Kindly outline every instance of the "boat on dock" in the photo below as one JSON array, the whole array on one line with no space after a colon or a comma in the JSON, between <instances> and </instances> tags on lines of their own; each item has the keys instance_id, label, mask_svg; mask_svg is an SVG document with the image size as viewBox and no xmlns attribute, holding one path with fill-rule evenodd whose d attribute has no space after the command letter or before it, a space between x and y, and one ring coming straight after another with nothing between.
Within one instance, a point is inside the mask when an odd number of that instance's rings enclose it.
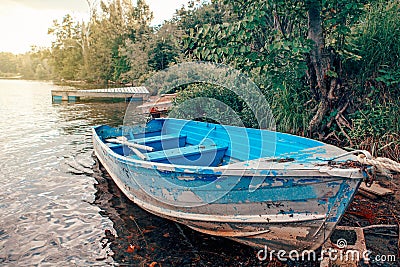
<instances>
[{"instance_id":1,"label":"boat on dock","mask_svg":"<svg viewBox=\"0 0 400 267\"><path fill-rule=\"evenodd\" d=\"M124 194L141 208L161 217L183 224L197 231L211 235L225 237L258 248L267 247L274 250L316 250L327 240L350 203L364 177L364 170L356 164L350 164L356 157L337 147L314 140L273 131L169 118L152 119L144 126L125 126L113 128L108 126L93 127L93 139L95 155ZM340 155L340 159L330 160Z\"/></svg>"}]
</instances>

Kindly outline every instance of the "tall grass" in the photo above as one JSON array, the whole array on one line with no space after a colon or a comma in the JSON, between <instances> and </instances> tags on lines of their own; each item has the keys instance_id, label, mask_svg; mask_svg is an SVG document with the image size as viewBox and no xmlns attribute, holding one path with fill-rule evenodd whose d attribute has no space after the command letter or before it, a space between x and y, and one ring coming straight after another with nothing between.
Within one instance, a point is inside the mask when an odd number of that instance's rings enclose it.
<instances>
[{"instance_id":1,"label":"tall grass","mask_svg":"<svg viewBox=\"0 0 400 267\"><path fill-rule=\"evenodd\" d=\"M359 61L351 60L346 64L347 72L353 74L353 86L359 90L355 90L355 112L350 115L353 125L350 135L356 143L357 148L368 149L376 155L388 156L396 160L400 160L400 121L399 117L400 105L400 11L400 0L384 1L380 0L369 7L365 16L353 30L353 34L349 39L350 49L359 56Z\"/></svg>"},{"instance_id":2,"label":"tall grass","mask_svg":"<svg viewBox=\"0 0 400 267\"><path fill-rule=\"evenodd\" d=\"M361 58L349 66L354 70L358 71L358 75L365 79L372 78L376 78L385 74L391 73L400 75L400 18L400 0L385 1L381 0L372 5L368 6L367 12L362 20L354 27L353 32L349 39L350 49ZM400 77L397 77L397 82L400 82Z\"/></svg>"},{"instance_id":3,"label":"tall grass","mask_svg":"<svg viewBox=\"0 0 400 267\"><path fill-rule=\"evenodd\" d=\"M269 91L268 94L269 101L276 125L278 131L301 135L305 135L305 129L307 129L312 114L306 107L306 102L310 97L308 88L301 89L304 87L299 83L291 84L283 83L282 87Z\"/></svg>"}]
</instances>

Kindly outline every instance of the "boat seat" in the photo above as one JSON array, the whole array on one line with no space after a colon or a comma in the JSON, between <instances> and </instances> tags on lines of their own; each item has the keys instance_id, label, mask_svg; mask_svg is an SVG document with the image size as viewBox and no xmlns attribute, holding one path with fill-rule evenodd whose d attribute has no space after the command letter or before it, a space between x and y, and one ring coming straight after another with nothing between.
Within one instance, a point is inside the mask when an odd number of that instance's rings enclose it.
<instances>
[{"instance_id":1,"label":"boat seat","mask_svg":"<svg viewBox=\"0 0 400 267\"><path fill-rule=\"evenodd\" d=\"M186 141L186 135L172 134L163 134L165 135L160 135L140 138L136 139L132 139L128 140L128 141L143 145L149 146L154 148L155 151L170 149L184 146ZM108 147L115 150L122 146L122 144L116 143L106 143Z\"/></svg>"},{"instance_id":2,"label":"boat seat","mask_svg":"<svg viewBox=\"0 0 400 267\"><path fill-rule=\"evenodd\" d=\"M154 148L155 151L172 149L173 148L182 147L185 145L186 141L186 135L177 133L179 134L166 134L155 136L146 137L130 140L138 144L149 146Z\"/></svg>"},{"instance_id":3,"label":"boat seat","mask_svg":"<svg viewBox=\"0 0 400 267\"><path fill-rule=\"evenodd\" d=\"M194 145L153 152L146 153L147 160L154 162L182 165L210 166L217 166L221 163L226 151L229 146L222 145L213 144L208 144Z\"/></svg>"}]
</instances>

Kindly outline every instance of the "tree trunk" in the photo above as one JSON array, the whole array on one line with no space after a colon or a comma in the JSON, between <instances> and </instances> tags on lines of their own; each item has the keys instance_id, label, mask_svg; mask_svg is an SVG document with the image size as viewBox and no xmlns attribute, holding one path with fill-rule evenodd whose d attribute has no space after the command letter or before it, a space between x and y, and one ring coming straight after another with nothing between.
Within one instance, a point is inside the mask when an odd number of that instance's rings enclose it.
<instances>
[{"instance_id":1,"label":"tree trunk","mask_svg":"<svg viewBox=\"0 0 400 267\"><path fill-rule=\"evenodd\" d=\"M321 13L321 0L310 0L306 1L308 9L308 38L314 42L310 52L309 65L309 81L311 89L315 94L314 96L317 101L319 101L318 108L314 116L310 121L308 130L310 135L320 127L322 121L329 108L329 96L328 81L326 73L330 65L330 59L329 55L324 55L325 47L322 24Z\"/></svg>"}]
</instances>

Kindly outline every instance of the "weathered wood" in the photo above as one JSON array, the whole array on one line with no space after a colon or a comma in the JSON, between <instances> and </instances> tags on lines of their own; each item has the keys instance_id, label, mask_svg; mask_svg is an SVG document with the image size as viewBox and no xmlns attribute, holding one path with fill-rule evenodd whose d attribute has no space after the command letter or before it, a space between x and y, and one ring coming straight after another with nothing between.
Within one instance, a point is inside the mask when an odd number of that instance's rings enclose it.
<instances>
[{"instance_id":1,"label":"weathered wood","mask_svg":"<svg viewBox=\"0 0 400 267\"><path fill-rule=\"evenodd\" d=\"M378 198L378 196L367 192L363 190L360 189L358 192L359 194L370 199L374 200Z\"/></svg>"},{"instance_id":2,"label":"weathered wood","mask_svg":"<svg viewBox=\"0 0 400 267\"><path fill-rule=\"evenodd\" d=\"M385 188L381 187L378 183L374 183L370 186L372 187L368 187L364 184L361 184L360 186L360 190L377 196L381 196L392 195L394 192L392 190Z\"/></svg>"},{"instance_id":3,"label":"weathered wood","mask_svg":"<svg viewBox=\"0 0 400 267\"><path fill-rule=\"evenodd\" d=\"M121 88L98 89L88 90L52 90L51 92L53 101L61 98L60 100L65 101L82 97L93 98L129 98L146 100L149 96L149 91L144 87L125 87Z\"/></svg>"},{"instance_id":4,"label":"weathered wood","mask_svg":"<svg viewBox=\"0 0 400 267\"><path fill-rule=\"evenodd\" d=\"M151 113L151 109L153 109L158 112L163 113L165 113L172 108L173 102L173 101L176 97L177 94L162 94L161 97L154 101L147 103L141 105L136 108L140 109L142 113L146 114Z\"/></svg>"},{"instance_id":5,"label":"weathered wood","mask_svg":"<svg viewBox=\"0 0 400 267\"><path fill-rule=\"evenodd\" d=\"M147 157L136 148L139 147L147 147L145 146L133 143L131 143L127 141L123 141L116 139L108 139L105 141L112 143L116 143L120 144L127 145L129 149L133 152L142 160L147 160Z\"/></svg>"}]
</instances>

